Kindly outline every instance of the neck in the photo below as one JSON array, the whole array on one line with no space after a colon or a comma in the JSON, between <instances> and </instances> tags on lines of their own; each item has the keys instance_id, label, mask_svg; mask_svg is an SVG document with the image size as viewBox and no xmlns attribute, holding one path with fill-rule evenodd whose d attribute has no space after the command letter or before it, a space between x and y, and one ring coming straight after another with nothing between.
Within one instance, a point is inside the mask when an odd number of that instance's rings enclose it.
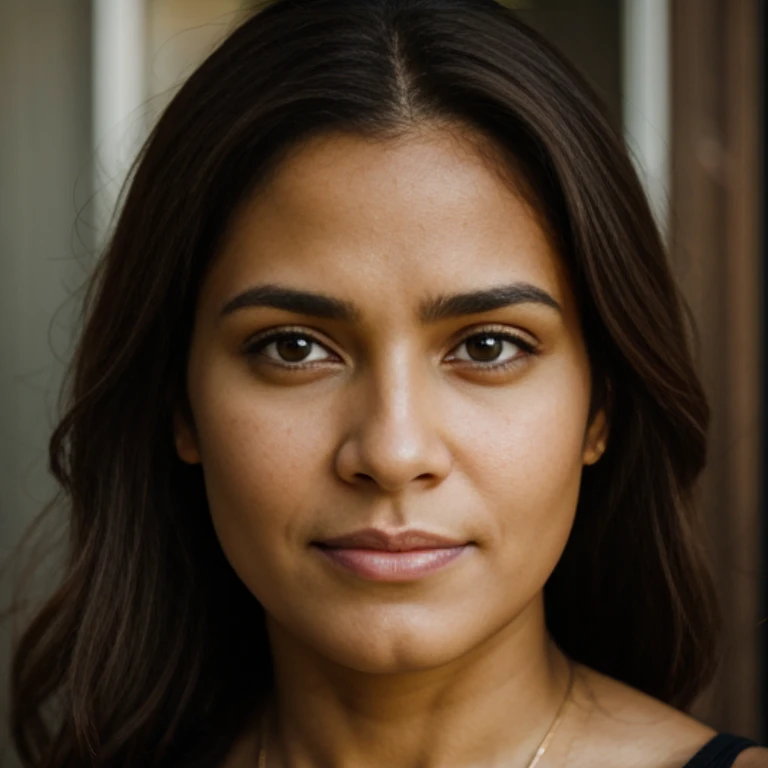
<instances>
[{"instance_id":1,"label":"neck","mask_svg":"<svg viewBox=\"0 0 768 768\"><path fill-rule=\"evenodd\" d=\"M534 602L514 621L463 656L440 667L387 673L361 672L330 661L307 648L273 622L268 622L275 663L275 696L272 704L268 765L302 768L325 766L367 768L396 765L406 768L442 766L528 765L562 701L569 675L567 662L548 637L545 628L542 601Z\"/></svg>"}]
</instances>

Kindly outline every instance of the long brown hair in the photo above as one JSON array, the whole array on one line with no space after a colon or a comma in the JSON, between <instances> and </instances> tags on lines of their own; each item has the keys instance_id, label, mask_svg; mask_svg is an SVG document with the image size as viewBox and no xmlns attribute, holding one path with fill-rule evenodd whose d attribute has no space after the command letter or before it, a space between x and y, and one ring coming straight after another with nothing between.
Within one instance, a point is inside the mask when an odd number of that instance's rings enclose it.
<instances>
[{"instance_id":1,"label":"long brown hair","mask_svg":"<svg viewBox=\"0 0 768 768\"><path fill-rule=\"evenodd\" d=\"M113 236L88 287L83 327L64 394L65 411L50 440L50 468L61 486L60 500L69 515L70 549L61 584L27 629L14 653L11 730L25 766L57 768L68 766L215 766L271 682L271 664L260 605L239 581L221 552L210 521L200 469L179 461L172 436L172 410L183 402L186 359L198 289L236 206L268 179L288 150L320 132L345 131L381 138L397 137L425 122L469 126L494 144L528 181L572 277L596 384L594 405L611 405L609 448L600 463L585 469L575 525L564 554L545 590L547 621L554 638L569 656L679 707L688 706L713 670L716 617L712 584L703 560L690 493L705 460L708 408L691 358L688 323L649 206L621 139L588 85L546 42L493 0L276 0L237 29L191 76L171 102L142 151Z\"/></svg>"}]
</instances>

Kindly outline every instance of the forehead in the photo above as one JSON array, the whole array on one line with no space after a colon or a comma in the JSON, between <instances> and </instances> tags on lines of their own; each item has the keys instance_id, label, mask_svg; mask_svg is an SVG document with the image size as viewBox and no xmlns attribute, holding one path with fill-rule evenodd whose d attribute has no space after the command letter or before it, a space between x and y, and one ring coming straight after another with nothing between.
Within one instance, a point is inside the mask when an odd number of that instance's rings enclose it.
<instances>
[{"instance_id":1,"label":"forehead","mask_svg":"<svg viewBox=\"0 0 768 768\"><path fill-rule=\"evenodd\" d=\"M212 270L207 292L211 300L224 300L231 292L259 281L328 292L363 305L374 297L407 302L429 292L454 292L521 280L541 286L562 303L568 303L568 286L562 265L539 216L505 176L493 167L493 154L478 148L477 139L455 130L436 129L421 131L397 140L376 140L355 135L333 134L317 138L296 148L281 164L267 185L238 212Z\"/></svg>"}]
</instances>

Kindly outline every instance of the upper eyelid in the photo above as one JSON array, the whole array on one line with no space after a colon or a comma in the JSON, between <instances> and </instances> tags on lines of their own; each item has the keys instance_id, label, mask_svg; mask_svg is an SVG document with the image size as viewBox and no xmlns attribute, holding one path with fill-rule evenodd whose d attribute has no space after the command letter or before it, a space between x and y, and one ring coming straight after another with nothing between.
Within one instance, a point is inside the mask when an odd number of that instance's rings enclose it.
<instances>
[{"instance_id":1,"label":"upper eyelid","mask_svg":"<svg viewBox=\"0 0 768 768\"><path fill-rule=\"evenodd\" d=\"M538 346L538 340L529 332L524 331L497 324L487 324L485 325L479 325L461 334L455 344L459 344L474 336L486 333L490 335L497 334L501 336L513 337L533 346Z\"/></svg>"},{"instance_id":2,"label":"upper eyelid","mask_svg":"<svg viewBox=\"0 0 768 768\"><path fill-rule=\"evenodd\" d=\"M285 336L304 336L310 338L314 342L325 346L330 342L322 341L323 334L315 329L297 326L280 326L263 330L250 335L245 341L242 346L246 349L256 343L278 339Z\"/></svg>"},{"instance_id":3,"label":"upper eyelid","mask_svg":"<svg viewBox=\"0 0 768 768\"><path fill-rule=\"evenodd\" d=\"M318 343L323 344L328 343L317 337L324 335L315 329L302 327L282 326L261 331L249 336L242 346L246 347L256 342L288 335L297 335L310 337ZM491 333L495 332L501 335L507 335L517 337L533 338L529 332L522 331L504 326L491 324L476 326L459 334L457 339L452 343L457 344L478 334L485 332ZM531 341L532 344L539 343L535 341Z\"/></svg>"}]
</instances>

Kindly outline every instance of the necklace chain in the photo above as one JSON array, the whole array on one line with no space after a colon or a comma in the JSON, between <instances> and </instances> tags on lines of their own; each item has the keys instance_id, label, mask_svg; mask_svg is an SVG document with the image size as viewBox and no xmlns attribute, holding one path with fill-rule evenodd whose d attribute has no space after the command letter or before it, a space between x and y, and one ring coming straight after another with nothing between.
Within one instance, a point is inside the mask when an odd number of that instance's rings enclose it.
<instances>
[{"instance_id":1,"label":"necklace chain","mask_svg":"<svg viewBox=\"0 0 768 768\"><path fill-rule=\"evenodd\" d=\"M571 695L574 683L574 670L573 665L569 660L569 678L565 693L553 720L543 737L532 759L525 768L535 768L546 751L554 737L558 727L562 721ZM266 768L267 750L267 715L262 720L262 725L260 731L260 741L258 755L258 768Z\"/></svg>"},{"instance_id":2,"label":"necklace chain","mask_svg":"<svg viewBox=\"0 0 768 768\"><path fill-rule=\"evenodd\" d=\"M570 699L574 682L574 665L570 660L568 661L569 675L568 682L565 693L554 718L527 768L535 768L544 753L553 739L559 725L563 719L567 705Z\"/></svg>"}]
</instances>

